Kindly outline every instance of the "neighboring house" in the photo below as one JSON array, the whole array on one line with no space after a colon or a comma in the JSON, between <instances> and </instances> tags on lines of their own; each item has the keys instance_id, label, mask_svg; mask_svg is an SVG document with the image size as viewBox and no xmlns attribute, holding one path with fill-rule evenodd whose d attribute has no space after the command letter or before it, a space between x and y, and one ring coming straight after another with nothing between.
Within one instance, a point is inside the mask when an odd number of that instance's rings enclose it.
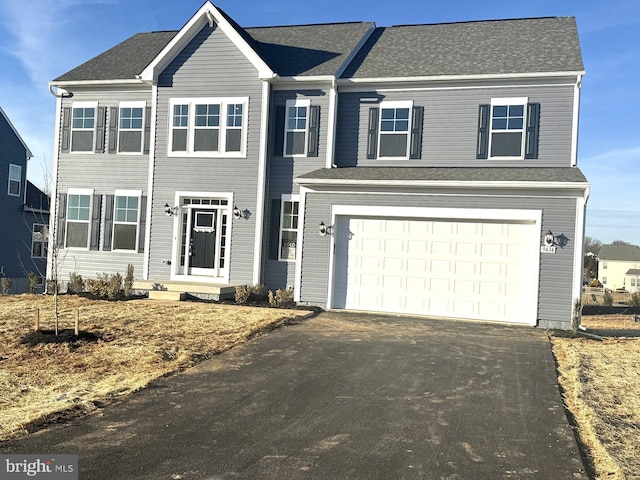
<instances>
[{"instance_id":1,"label":"neighboring house","mask_svg":"<svg viewBox=\"0 0 640 480\"><path fill-rule=\"evenodd\" d=\"M603 245L598 254L598 269L599 279L603 286L608 289L624 289L631 292L639 291L640 287L640 247L633 245L612 245Z\"/></svg>"},{"instance_id":2,"label":"neighboring house","mask_svg":"<svg viewBox=\"0 0 640 480\"><path fill-rule=\"evenodd\" d=\"M570 328L574 300L580 298L583 232L589 185L577 166L577 139L580 87L584 71L574 18L544 18L376 28L373 22L243 28L207 1L180 31L140 33L50 82L57 89L55 170L57 205L56 238L65 253L60 279L75 270L85 277L125 270L132 263L139 287L177 289L194 294L223 294L225 286L262 283L271 289L293 287L297 302L329 308L393 312L521 323L543 327Z\"/></svg>"},{"instance_id":3,"label":"neighboring house","mask_svg":"<svg viewBox=\"0 0 640 480\"><path fill-rule=\"evenodd\" d=\"M4 111L0 107L0 277L9 277L12 283L11 293L21 293L27 290L27 275L32 272L36 275L40 290L43 290L46 267L49 215L48 197L26 179L28 160L32 157L32 153L22 139Z\"/></svg>"}]
</instances>

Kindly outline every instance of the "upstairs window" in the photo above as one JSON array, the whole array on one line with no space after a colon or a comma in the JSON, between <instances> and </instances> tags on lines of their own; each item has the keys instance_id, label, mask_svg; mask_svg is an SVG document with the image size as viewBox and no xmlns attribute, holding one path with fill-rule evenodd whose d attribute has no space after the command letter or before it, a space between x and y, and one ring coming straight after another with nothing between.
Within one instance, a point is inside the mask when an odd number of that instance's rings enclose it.
<instances>
[{"instance_id":1,"label":"upstairs window","mask_svg":"<svg viewBox=\"0 0 640 480\"><path fill-rule=\"evenodd\" d=\"M97 105L95 103L75 102L72 108L71 131L71 152L92 152L94 149L94 137L96 122L96 109Z\"/></svg>"},{"instance_id":2,"label":"upstairs window","mask_svg":"<svg viewBox=\"0 0 640 480\"><path fill-rule=\"evenodd\" d=\"M246 148L246 111L247 99L212 99L171 100L171 126L169 154L178 155L182 153L197 156L243 156Z\"/></svg>"},{"instance_id":3,"label":"upstairs window","mask_svg":"<svg viewBox=\"0 0 640 480\"><path fill-rule=\"evenodd\" d=\"M9 164L8 189L8 195L15 196L20 196L21 192L22 171L22 167L18 165L13 164Z\"/></svg>"},{"instance_id":4,"label":"upstairs window","mask_svg":"<svg viewBox=\"0 0 640 480\"><path fill-rule=\"evenodd\" d=\"M538 143L540 103L529 103L527 97L515 97L513 98L494 98L489 105L481 105L478 124L478 137L477 158L486 159L534 159L538 157Z\"/></svg>"},{"instance_id":5,"label":"upstairs window","mask_svg":"<svg viewBox=\"0 0 640 480\"><path fill-rule=\"evenodd\" d=\"M145 102L121 102L119 110L118 152L125 153L142 153L143 145L144 118Z\"/></svg>"},{"instance_id":6,"label":"upstairs window","mask_svg":"<svg viewBox=\"0 0 640 480\"><path fill-rule=\"evenodd\" d=\"M285 144L285 150L284 154L287 156L302 156L306 155L307 149L307 137L308 113L310 104L310 100L287 101L286 108L285 137L284 146Z\"/></svg>"},{"instance_id":7,"label":"upstairs window","mask_svg":"<svg viewBox=\"0 0 640 480\"><path fill-rule=\"evenodd\" d=\"M412 101L390 101L380 103L379 107L373 107L369 108L367 139L367 159L388 159L397 160L420 159L422 147L422 134L424 107L414 106Z\"/></svg>"}]
</instances>

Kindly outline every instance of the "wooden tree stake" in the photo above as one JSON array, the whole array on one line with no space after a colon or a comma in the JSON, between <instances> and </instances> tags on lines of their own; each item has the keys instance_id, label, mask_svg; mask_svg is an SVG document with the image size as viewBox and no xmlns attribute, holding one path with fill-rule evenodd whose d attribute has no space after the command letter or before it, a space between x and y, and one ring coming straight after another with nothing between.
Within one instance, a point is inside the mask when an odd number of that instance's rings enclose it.
<instances>
[{"instance_id":1,"label":"wooden tree stake","mask_svg":"<svg viewBox=\"0 0 640 480\"><path fill-rule=\"evenodd\" d=\"M40 314L39 309L36 309L35 320L35 331L39 331L40 327Z\"/></svg>"},{"instance_id":2,"label":"wooden tree stake","mask_svg":"<svg viewBox=\"0 0 640 480\"><path fill-rule=\"evenodd\" d=\"M78 308L77 312L75 324L75 336L78 336L79 334L79 321L80 313Z\"/></svg>"}]
</instances>

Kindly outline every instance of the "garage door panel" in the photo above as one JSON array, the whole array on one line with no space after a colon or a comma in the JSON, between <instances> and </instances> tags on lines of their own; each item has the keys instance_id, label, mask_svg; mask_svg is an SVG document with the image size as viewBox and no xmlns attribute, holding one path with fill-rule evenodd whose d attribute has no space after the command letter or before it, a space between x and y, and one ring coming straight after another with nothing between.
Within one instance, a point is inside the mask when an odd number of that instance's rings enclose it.
<instances>
[{"instance_id":1,"label":"garage door panel","mask_svg":"<svg viewBox=\"0 0 640 480\"><path fill-rule=\"evenodd\" d=\"M523 315L523 308L536 308L523 298L532 298L530 292L538 287L531 280L534 276L531 257L535 253L535 223L514 223L494 221L480 221L420 219L337 217L336 246L342 249L336 259L335 288L346 288L346 293L334 294L334 298L345 298L345 308L494 320L517 321L525 316L530 322L531 315Z\"/></svg>"}]
</instances>

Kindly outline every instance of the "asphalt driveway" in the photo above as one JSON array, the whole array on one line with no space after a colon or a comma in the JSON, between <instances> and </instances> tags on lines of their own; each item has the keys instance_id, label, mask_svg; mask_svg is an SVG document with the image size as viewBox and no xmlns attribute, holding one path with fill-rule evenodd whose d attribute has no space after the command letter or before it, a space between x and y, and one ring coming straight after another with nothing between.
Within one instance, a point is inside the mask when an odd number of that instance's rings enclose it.
<instances>
[{"instance_id":1,"label":"asphalt driveway","mask_svg":"<svg viewBox=\"0 0 640 480\"><path fill-rule=\"evenodd\" d=\"M575 440L566 418L556 382L554 362L545 332L531 328L414 318L328 312L296 325L288 326L207 361L183 374L154 383L151 387L93 415L53 427L20 441L0 444L0 453L79 454L81 479L450 479L586 479Z\"/></svg>"}]
</instances>

